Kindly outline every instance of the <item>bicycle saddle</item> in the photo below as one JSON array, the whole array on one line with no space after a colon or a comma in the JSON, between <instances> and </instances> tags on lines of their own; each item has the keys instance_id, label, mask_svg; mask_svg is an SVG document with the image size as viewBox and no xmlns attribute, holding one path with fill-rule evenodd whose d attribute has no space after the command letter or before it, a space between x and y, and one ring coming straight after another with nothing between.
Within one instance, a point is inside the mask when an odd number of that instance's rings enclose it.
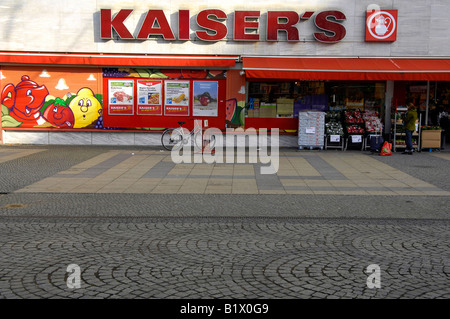
<instances>
[{"instance_id":1,"label":"bicycle saddle","mask_svg":"<svg viewBox=\"0 0 450 319\"><path fill-rule=\"evenodd\" d=\"M179 122L177 123L181 126L186 123L184 122Z\"/></svg>"}]
</instances>

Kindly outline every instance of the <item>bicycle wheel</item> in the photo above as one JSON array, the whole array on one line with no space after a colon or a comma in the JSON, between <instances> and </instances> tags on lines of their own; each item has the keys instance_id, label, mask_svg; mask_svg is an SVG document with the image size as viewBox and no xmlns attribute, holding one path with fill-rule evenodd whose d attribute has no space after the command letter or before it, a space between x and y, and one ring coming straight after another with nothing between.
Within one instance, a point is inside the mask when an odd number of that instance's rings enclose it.
<instances>
[{"instance_id":1,"label":"bicycle wheel","mask_svg":"<svg viewBox=\"0 0 450 319\"><path fill-rule=\"evenodd\" d=\"M183 136L182 135L178 129L177 129L169 128L171 129L166 129L163 133L161 137L161 141L162 145L166 150L171 151L174 149L178 149L178 148L182 147Z\"/></svg>"}]
</instances>

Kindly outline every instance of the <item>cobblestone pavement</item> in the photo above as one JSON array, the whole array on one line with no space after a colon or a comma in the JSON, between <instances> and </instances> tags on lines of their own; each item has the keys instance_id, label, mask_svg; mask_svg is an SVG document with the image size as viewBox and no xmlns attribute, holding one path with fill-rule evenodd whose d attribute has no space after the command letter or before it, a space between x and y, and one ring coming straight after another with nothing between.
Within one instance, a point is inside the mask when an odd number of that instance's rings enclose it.
<instances>
[{"instance_id":1,"label":"cobblestone pavement","mask_svg":"<svg viewBox=\"0 0 450 319\"><path fill-rule=\"evenodd\" d=\"M358 162L370 163L370 167L391 168L392 179L415 183L401 193L384 184L388 179L379 180L381 187L392 190L389 196L369 194L341 194L334 190L326 193L284 194L218 194L160 193L43 191L35 185L63 174L81 173L79 165L91 163L84 171L88 179L101 174L98 159L113 151L128 152L149 152L153 150L127 148L48 146L0 146L0 298L230 298L254 299L395 298L450 299L450 268L449 169L450 153L423 153L405 157L399 154L386 158L355 152L304 153L286 149L286 158L315 156L316 162L308 162L320 175L311 174L318 180L346 180L352 183L359 178L346 175L334 165L324 165L323 158L328 164L345 156L355 156ZM80 268L80 288L68 288L72 274L67 268L74 263ZM380 288L370 288L369 280L373 274L366 269L370 265L379 265ZM268 185L274 190L273 180L259 181L258 190ZM427 194L422 191L431 188L440 194ZM109 161L112 169L121 163Z\"/></svg>"}]
</instances>

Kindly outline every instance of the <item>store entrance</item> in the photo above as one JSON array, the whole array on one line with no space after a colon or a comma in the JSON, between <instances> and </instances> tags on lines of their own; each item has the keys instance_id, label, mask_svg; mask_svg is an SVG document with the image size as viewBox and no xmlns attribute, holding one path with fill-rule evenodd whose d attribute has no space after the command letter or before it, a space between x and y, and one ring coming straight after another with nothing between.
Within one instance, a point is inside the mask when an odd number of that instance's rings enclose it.
<instances>
[{"instance_id":1,"label":"store entrance","mask_svg":"<svg viewBox=\"0 0 450 319\"><path fill-rule=\"evenodd\" d=\"M403 107L410 103L417 105L419 116L422 120L420 123L422 130L429 131L441 130L441 149L450 148L450 121L449 117L450 111L450 82L440 81L396 81L394 85L393 110Z\"/></svg>"}]
</instances>

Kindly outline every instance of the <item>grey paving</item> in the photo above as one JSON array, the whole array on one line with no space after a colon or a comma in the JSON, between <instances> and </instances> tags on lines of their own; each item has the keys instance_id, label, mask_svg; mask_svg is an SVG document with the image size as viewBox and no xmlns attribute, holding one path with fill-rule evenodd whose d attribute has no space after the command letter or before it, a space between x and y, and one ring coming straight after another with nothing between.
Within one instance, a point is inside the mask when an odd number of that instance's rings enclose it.
<instances>
[{"instance_id":1,"label":"grey paving","mask_svg":"<svg viewBox=\"0 0 450 319\"><path fill-rule=\"evenodd\" d=\"M14 191L94 157L109 149L105 147L90 147L46 146L44 151L0 164L0 289L0 299L61 298L153 298L176 299L180 298L305 299L337 298L342 299L448 299L450 295L450 239L449 196L270 195L120 194L19 193ZM417 154L407 157L395 153L393 157L376 159L442 189L449 191L449 161L429 154ZM69 289L67 267L75 263L81 268L81 289ZM372 264L380 265L381 288L369 289L367 267ZM263 178L255 168L255 179L262 185L279 186L279 179ZM315 160L313 166L324 174L336 174ZM171 163L164 162L159 169L167 170ZM293 149L292 156L299 154Z\"/></svg>"},{"instance_id":2,"label":"grey paving","mask_svg":"<svg viewBox=\"0 0 450 319\"><path fill-rule=\"evenodd\" d=\"M323 178L325 178L329 180L342 180L346 179L339 171L330 165L320 157L318 156L313 156L315 155L306 157L307 162L319 172Z\"/></svg>"}]
</instances>

